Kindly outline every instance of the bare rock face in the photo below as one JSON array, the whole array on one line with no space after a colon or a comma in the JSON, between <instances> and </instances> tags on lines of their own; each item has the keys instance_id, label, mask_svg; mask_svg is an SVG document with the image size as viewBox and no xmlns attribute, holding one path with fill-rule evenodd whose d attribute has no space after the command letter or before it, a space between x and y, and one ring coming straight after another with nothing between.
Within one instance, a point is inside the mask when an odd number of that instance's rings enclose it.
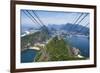
<instances>
[{"instance_id":1,"label":"bare rock face","mask_svg":"<svg viewBox=\"0 0 100 73\"><path fill-rule=\"evenodd\" d=\"M73 47L72 49L71 47L72 53L74 56L78 56L80 54L80 50L77 48Z\"/></svg>"}]
</instances>

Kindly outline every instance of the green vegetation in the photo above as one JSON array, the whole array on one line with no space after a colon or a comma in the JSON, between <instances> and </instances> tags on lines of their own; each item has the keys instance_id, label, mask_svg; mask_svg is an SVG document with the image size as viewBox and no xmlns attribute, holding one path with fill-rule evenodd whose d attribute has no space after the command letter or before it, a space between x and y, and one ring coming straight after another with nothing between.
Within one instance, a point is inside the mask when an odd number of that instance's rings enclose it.
<instances>
[{"instance_id":1,"label":"green vegetation","mask_svg":"<svg viewBox=\"0 0 100 73\"><path fill-rule=\"evenodd\" d=\"M75 60L82 60L87 58L80 58L73 55L70 47L71 47L68 41L64 41L64 39L62 38L59 39L57 35L56 37L52 38L49 40L47 41L50 41L46 44L45 45L44 47L39 45L36 46L40 48L40 52L39 50L38 52L34 59L35 62L52 61L60 61ZM34 46L35 43L41 43L45 42L48 38L49 36L45 33L41 32L43 31L38 31L38 32L27 35L23 37L21 37L21 46L22 50L21 48L22 51L25 47L26 49L27 44L30 43L29 47L30 46Z\"/></svg>"},{"instance_id":2,"label":"green vegetation","mask_svg":"<svg viewBox=\"0 0 100 73\"><path fill-rule=\"evenodd\" d=\"M46 61L45 62L49 60L49 56L46 50L46 47L40 47L41 49L37 54L34 60L35 62L39 62L44 61L42 62Z\"/></svg>"},{"instance_id":3,"label":"green vegetation","mask_svg":"<svg viewBox=\"0 0 100 73\"><path fill-rule=\"evenodd\" d=\"M72 51L70 50L70 46L67 40L66 42L62 39L59 40L58 37L55 37L49 41L50 42L46 44L44 49L43 47L39 52L35 58L36 63L37 62L46 61L62 61L75 60L83 60L87 58L80 58L73 55L72 56ZM43 57L47 56L48 59L44 60L45 58ZM43 54L45 50L45 55L43 55Z\"/></svg>"},{"instance_id":4,"label":"green vegetation","mask_svg":"<svg viewBox=\"0 0 100 73\"><path fill-rule=\"evenodd\" d=\"M46 46L47 48L47 52L48 52L50 57L50 61L55 61L59 60L57 61L64 60L68 60L66 59L70 56L69 49L69 45L67 44L66 43L63 39L60 39L59 41L58 37L54 37Z\"/></svg>"},{"instance_id":5,"label":"green vegetation","mask_svg":"<svg viewBox=\"0 0 100 73\"><path fill-rule=\"evenodd\" d=\"M34 60L35 62L39 61L40 57L42 56L42 52L40 51L39 51L36 56Z\"/></svg>"}]
</instances>

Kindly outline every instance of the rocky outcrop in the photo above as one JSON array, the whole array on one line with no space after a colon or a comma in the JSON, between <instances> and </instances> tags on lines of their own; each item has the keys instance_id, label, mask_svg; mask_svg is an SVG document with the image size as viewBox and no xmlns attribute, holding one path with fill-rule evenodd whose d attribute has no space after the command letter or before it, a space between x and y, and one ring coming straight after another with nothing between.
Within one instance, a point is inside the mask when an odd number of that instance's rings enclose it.
<instances>
[{"instance_id":1,"label":"rocky outcrop","mask_svg":"<svg viewBox=\"0 0 100 73\"><path fill-rule=\"evenodd\" d=\"M78 48L72 47L71 49L72 55L77 56L80 54L80 50Z\"/></svg>"}]
</instances>

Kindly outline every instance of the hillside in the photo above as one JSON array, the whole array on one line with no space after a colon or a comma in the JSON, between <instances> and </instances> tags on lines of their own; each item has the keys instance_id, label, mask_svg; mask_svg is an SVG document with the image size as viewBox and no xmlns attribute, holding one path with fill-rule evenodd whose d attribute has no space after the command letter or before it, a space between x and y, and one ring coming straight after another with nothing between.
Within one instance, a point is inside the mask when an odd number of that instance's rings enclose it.
<instances>
[{"instance_id":1,"label":"hillside","mask_svg":"<svg viewBox=\"0 0 100 73\"><path fill-rule=\"evenodd\" d=\"M46 41L47 38L48 40L48 36L45 32L39 31L25 36L23 37L21 37L21 50L24 50L27 46L29 43L31 47L32 45L33 47L34 43Z\"/></svg>"},{"instance_id":2,"label":"hillside","mask_svg":"<svg viewBox=\"0 0 100 73\"><path fill-rule=\"evenodd\" d=\"M67 60L70 55L71 55L70 52L68 43L67 43L62 39L59 40L58 37L55 37L46 45L47 49L48 54L49 52L50 60L53 61L58 61L63 60Z\"/></svg>"},{"instance_id":3,"label":"hillside","mask_svg":"<svg viewBox=\"0 0 100 73\"><path fill-rule=\"evenodd\" d=\"M71 47L68 42L69 41L66 42L62 39L64 38L58 39L57 35L56 37L52 38L45 46L44 49L42 46L42 48L38 53L35 58L36 63L37 62L48 61L62 61L73 60L77 60L86 59L84 58L80 58L72 54L71 48L69 47Z\"/></svg>"}]
</instances>

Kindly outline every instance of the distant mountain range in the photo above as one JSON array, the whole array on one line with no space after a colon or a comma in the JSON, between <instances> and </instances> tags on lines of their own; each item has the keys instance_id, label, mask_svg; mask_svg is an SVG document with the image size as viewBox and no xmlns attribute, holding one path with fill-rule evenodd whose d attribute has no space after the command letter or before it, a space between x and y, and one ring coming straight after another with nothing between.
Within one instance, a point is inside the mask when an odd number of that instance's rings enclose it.
<instances>
[{"instance_id":1,"label":"distant mountain range","mask_svg":"<svg viewBox=\"0 0 100 73\"><path fill-rule=\"evenodd\" d=\"M68 23L66 24L60 24L62 25L54 24L50 24L47 26L50 31L54 31L52 30L56 31L59 30L63 30L67 32L74 32L81 33L87 35L89 34L89 28L87 27L85 27L81 25Z\"/></svg>"},{"instance_id":2,"label":"distant mountain range","mask_svg":"<svg viewBox=\"0 0 100 73\"><path fill-rule=\"evenodd\" d=\"M87 27L81 26L83 25L75 24L68 23L66 24L49 24L45 26L47 27L46 30L47 28L50 32L55 31L61 31L62 30L66 32L74 32L81 33L85 35L89 35L89 28ZM37 27L38 29L43 28L44 32L45 30L44 31L45 27L41 26L43 27L38 27L39 26L35 27L37 26L33 27L35 26L30 26L26 25L28 26L22 26L21 29L21 33L25 32L24 31L37 30Z\"/></svg>"}]
</instances>

